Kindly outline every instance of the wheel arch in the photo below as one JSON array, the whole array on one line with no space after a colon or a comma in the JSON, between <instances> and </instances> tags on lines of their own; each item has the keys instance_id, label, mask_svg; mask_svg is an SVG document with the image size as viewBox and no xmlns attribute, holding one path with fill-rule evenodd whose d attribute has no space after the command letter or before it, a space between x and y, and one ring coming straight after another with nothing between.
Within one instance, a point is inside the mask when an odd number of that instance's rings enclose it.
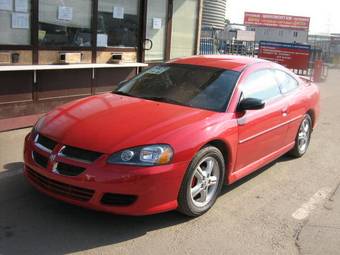
<instances>
[{"instance_id":1,"label":"wheel arch","mask_svg":"<svg viewBox=\"0 0 340 255\"><path fill-rule=\"evenodd\" d=\"M316 124L316 120L315 117L316 119L315 111L313 109L309 109L306 113L307 114L311 117L312 123L312 127L314 128Z\"/></svg>"},{"instance_id":2,"label":"wheel arch","mask_svg":"<svg viewBox=\"0 0 340 255\"><path fill-rule=\"evenodd\" d=\"M225 165L225 182L228 182L229 178L230 173L231 175L232 163L232 150L230 145L225 141L221 139L215 139L206 143L202 148L209 146L213 146L220 150L223 156Z\"/></svg>"}]
</instances>

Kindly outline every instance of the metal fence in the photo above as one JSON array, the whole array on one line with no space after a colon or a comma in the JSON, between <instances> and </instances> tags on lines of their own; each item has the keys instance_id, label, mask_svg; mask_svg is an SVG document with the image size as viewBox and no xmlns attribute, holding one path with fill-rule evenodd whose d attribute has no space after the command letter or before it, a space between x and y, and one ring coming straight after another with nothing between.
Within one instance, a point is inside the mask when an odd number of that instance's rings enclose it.
<instances>
[{"instance_id":1,"label":"metal fence","mask_svg":"<svg viewBox=\"0 0 340 255\"><path fill-rule=\"evenodd\" d=\"M258 58L258 45L254 42L245 42L233 40L220 40L213 36L211 37L202 37L200 41L200 55L209 55L222 54L237 55L248 56ZM315 60L311 58L311 61L309 65L308 69L291 69L295 74L307 77L309 77L312 81L314 73L314 66ZM329 66L325 63L323 66L321 78L323 80L327 80Z\"/></svg>"},{"instance_id":2,"label":"metal fence","mask_svg":"<svg viewBox=\"0 0 340 255\"><path fill-rule=\"evenodd\" d=\"M217 49L217 40L214 38L203 37L200 41L200 55L204 55L219 54L218 50Z\"/></svg>"},{"instance_id":3,"label":"metal fence","mask_svg":"<svg viewBox=\"0 0 340 255\"><path fill-rule=\"evenodd\" d=\"M214 38L208 37L203 37L200 41L200 55L217 54L242 55L245 56L254 56L257 54L256 50L256 46L255 42L247 42L232 40L222 40Z\"/></svg>"}]
</instances>

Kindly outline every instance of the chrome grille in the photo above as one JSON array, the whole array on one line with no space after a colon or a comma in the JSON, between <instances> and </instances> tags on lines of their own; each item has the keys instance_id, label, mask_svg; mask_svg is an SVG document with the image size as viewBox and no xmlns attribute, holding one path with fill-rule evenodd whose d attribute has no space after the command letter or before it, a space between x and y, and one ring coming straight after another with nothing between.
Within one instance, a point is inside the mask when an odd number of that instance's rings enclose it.
<instances>
[{"instance_id":1,"label":"chrome grille","mask_svg":"<svg viewBox=\"0 0 340 255\"><path fill-rule=\"evenodd\" d=\"M42 150L46 151L47 152L51 153L53 149L54 149L57 144L58 143L49 138L40 134L37 134L34 140L36 146Z\"/></svg>"},{"instance_id":2,"label":"chrome grille","mask_svg":"<svg viewBox=\"0 0 340 255\"><path fill-rule=\"evenodd\" d=\"M57 173L61 175L70 176L76 176L84 172L85 170L85 168L68 164L59 162L57 164L56 162L53 168L53 172Z\"/></svg>"},{"instance_id":3,"label":"chrome grille","mask_svg":"<svg viewBox=\"0 0 340 255\"><path fill-rule=\"evenodd\" d=\"M55 141L41 134L37 134L34 140L34 145L42 151L34 150L32 153L32 158L35 162L35 163L44 168L47 168L50 160L54 166L52 170L54 173L66 176L78 176L86 170L86 166L90 164L96 160L104 154L92 151L78 148L71 146L66 145L62 146Z\"/></svg>"},{"instance_id":4,"label":"chrome grille","mask_svg":"<svg viewBox=\"0 0 340 255\"><path fill-rule=\"evenodd\" d=\"M39 165L44 168L47 168L48 164L48 158L34 151L32 153L32 157L35 162Z\"/></svg>"},{"instance_id":5,"label":"chrome grille","mask_svg":"<svg viewBox=\"0 0 340 255\"><path fill-rule=\"evenodd\" d=\"M60 156L79 161L87 163L91 163L98 159L102 154L102 153L86 150L70 146L65 146L60 150L59 155Z\"/></svg>"}]
</instances>

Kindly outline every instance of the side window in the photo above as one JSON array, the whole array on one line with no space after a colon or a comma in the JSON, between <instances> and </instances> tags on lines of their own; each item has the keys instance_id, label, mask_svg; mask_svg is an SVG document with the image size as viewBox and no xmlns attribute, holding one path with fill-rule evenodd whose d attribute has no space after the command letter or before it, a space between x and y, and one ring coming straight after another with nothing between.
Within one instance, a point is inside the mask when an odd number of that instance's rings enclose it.
<instances>
[{"instance_id":1,"label":"side window","mask_svg":"<svg viewBox=\"0 0 340 255\"><path fill-rule=\"evenodd\" d=\"M255 98L260 99L264 101L274 98L281 95L281 93L276 80L273 72L269 70L262 70L253 73L249 75L245 82L242 86L243 97L246 98Z\"/></svg>"},{"instance_id":2,"label":"side window","mask_svg":"<svg viewBox=\"0 0 340 255\"><path fill-rule=\"evenodd\" d=\"M275 75L280 87L282 93L285 94L290 92L294 90L298 87L298 82L291 76L285 72L280 70L275 70Z\"/></svg>"}]
</instances>

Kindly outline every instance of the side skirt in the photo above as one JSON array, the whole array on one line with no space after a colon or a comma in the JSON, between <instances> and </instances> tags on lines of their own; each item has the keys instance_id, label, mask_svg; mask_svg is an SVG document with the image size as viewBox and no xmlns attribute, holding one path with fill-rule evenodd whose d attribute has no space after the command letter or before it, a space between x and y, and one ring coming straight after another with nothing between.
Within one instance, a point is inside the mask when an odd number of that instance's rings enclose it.
<instances>
[{"instance_id":1,"label":"side skirt","mask_svg":"<svg viewBox=\"0 0 340 255\"><path fill-rule=\"evenodd\" d=\"M283 155L289 151L294 147L295 143L296 142L293 142L272 153L258 160L239 170L230 174L228 181L228 184L231 184L238 180L239 180L244 177L257 170L273 161Z\"/></svg>"}]
</instances>

